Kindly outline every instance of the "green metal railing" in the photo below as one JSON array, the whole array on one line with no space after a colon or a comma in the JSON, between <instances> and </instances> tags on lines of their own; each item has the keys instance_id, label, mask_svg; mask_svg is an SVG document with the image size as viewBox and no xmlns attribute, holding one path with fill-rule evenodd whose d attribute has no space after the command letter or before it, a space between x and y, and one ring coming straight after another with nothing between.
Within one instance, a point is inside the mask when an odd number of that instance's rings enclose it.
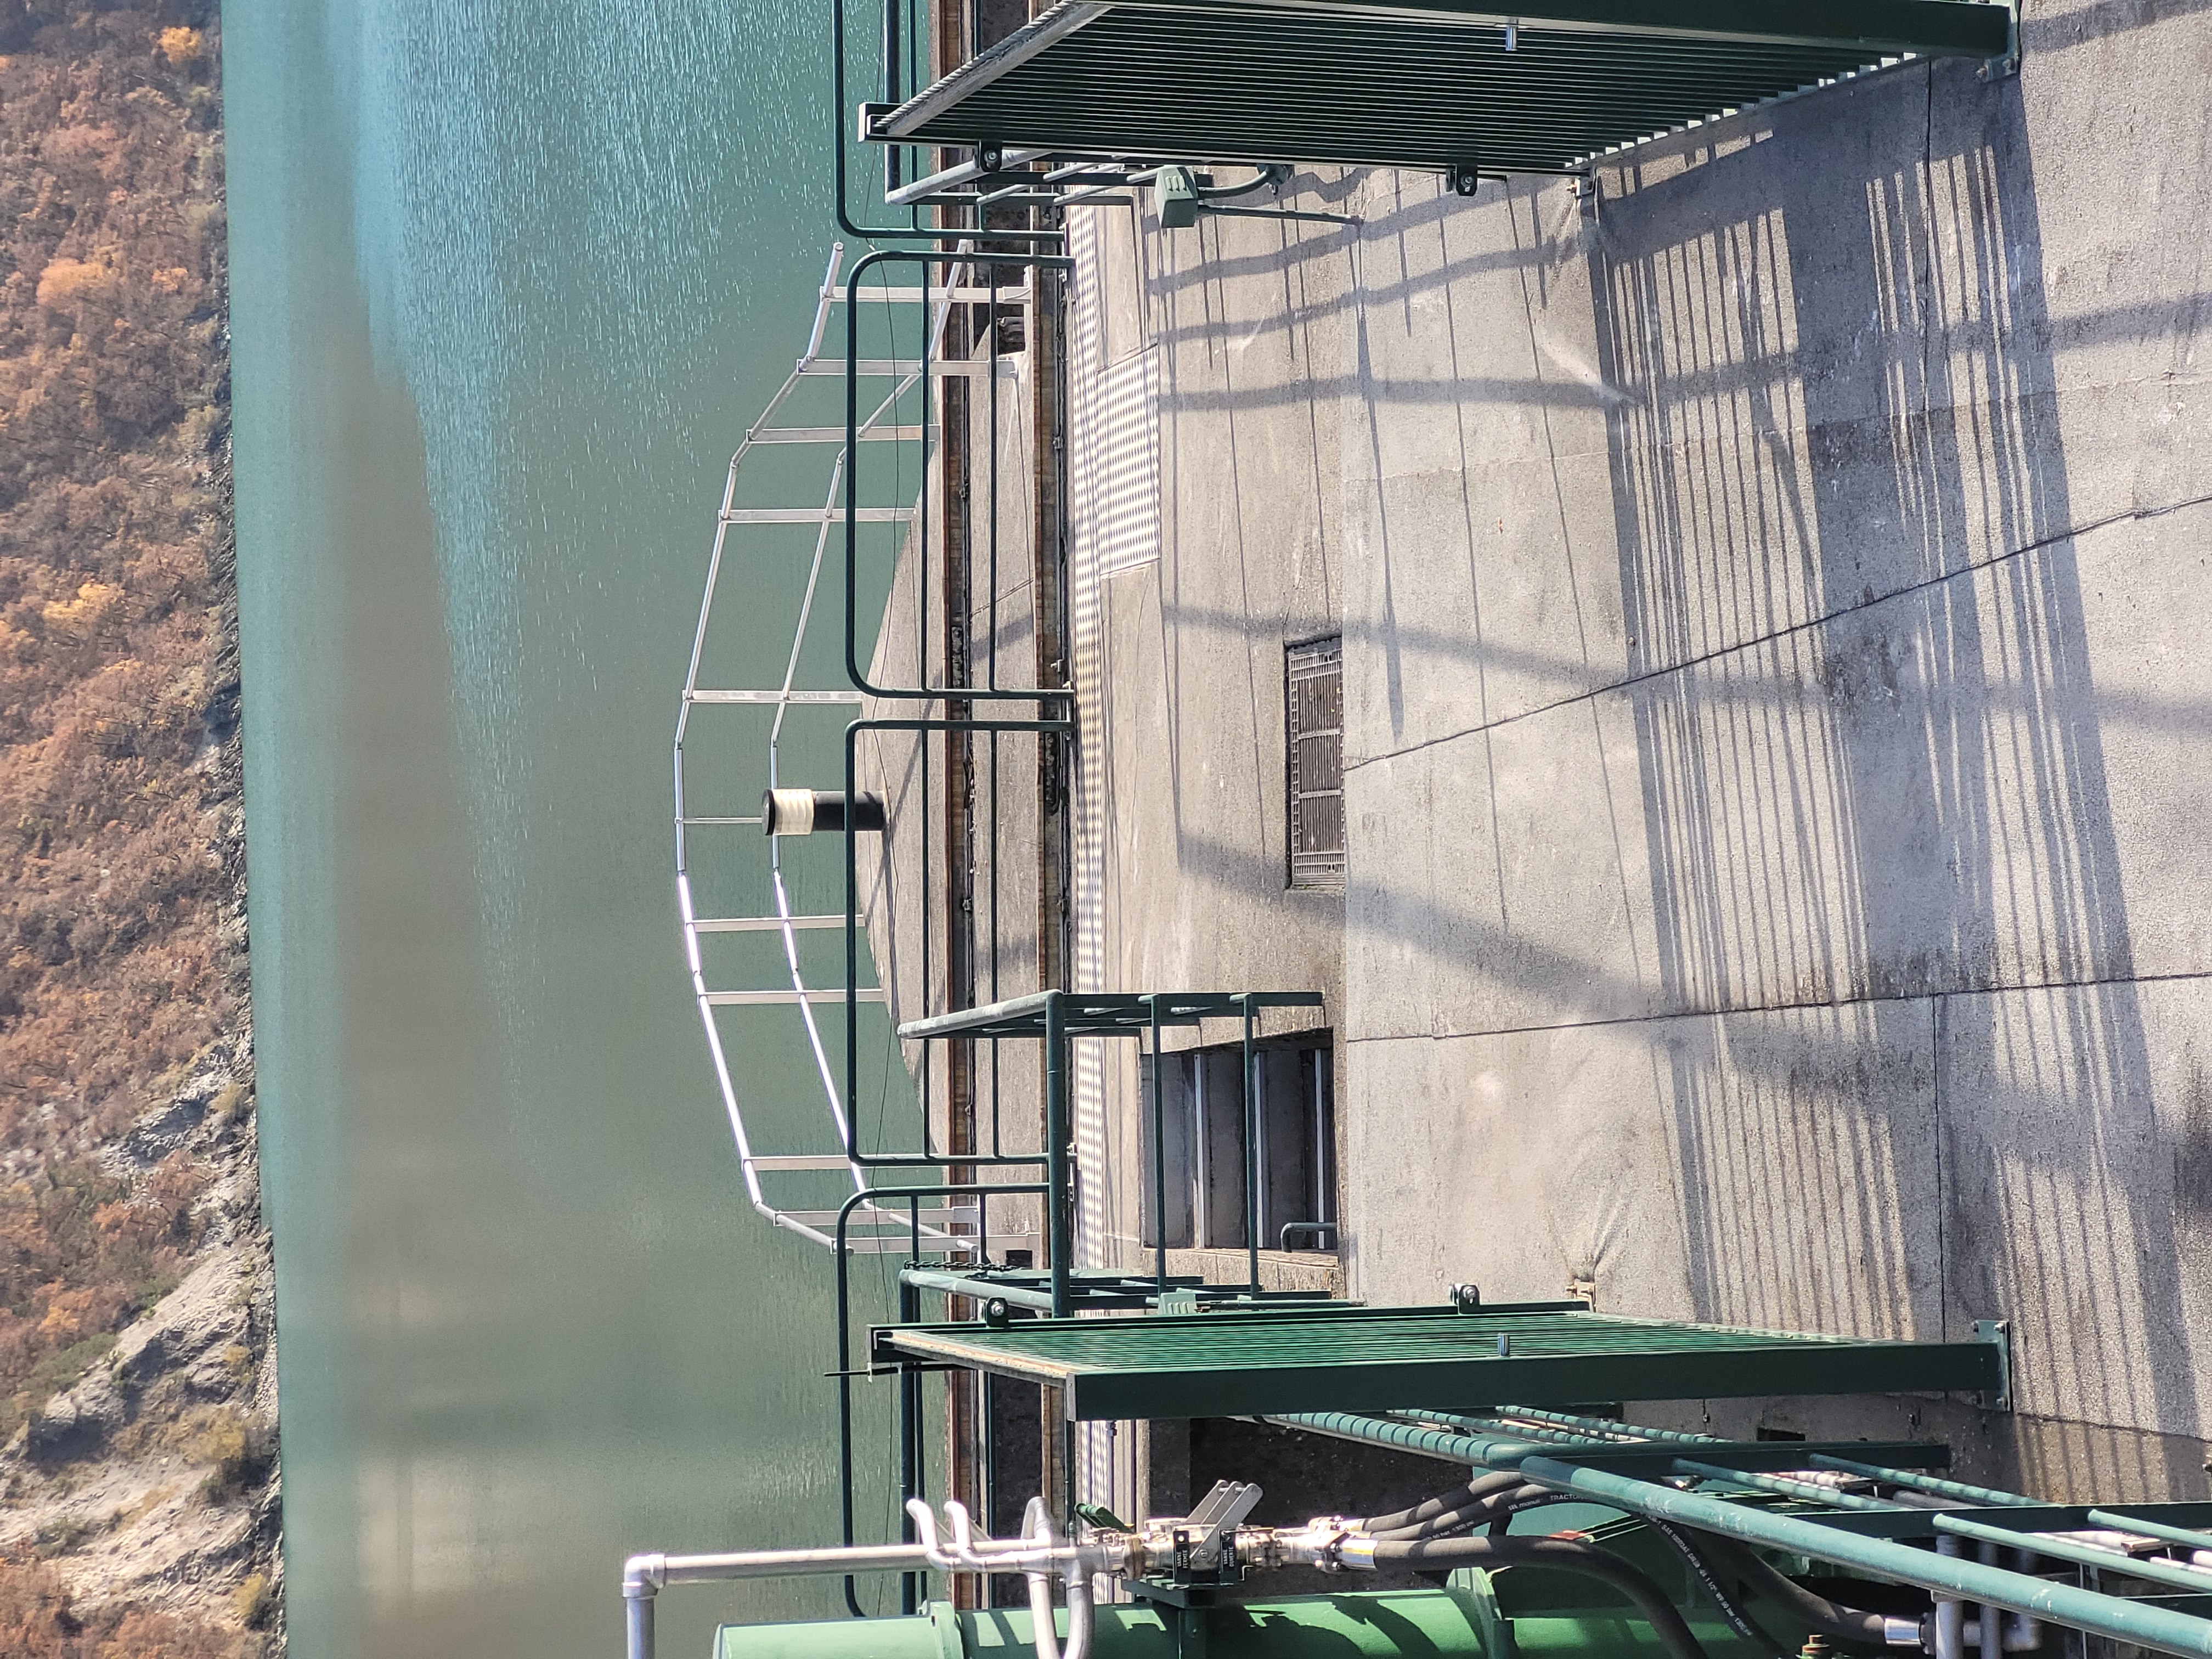
<instances>
[{"instance_id":1,"label":"green metal railing","mask_svg":"<svg viewBox=\"0 0 2212 1659\"><path fill-rule=\"evenodd\" d=\"M1674 1523L1921 1588L1942 1601L1970 1602L2175 1655L2212 1656L2212 1620L2103 1589L2106 1577L2168 1584L2187 1573L2186 1586L2212 1593L2212 1573L2142 1559L2049 1534L2091 1524L2170 1542L2212 1522L2212 1504L2126 1504L2092 1510L2047 1505L2022 1495L1949 1483L1996 1501L1960 1510L1896 1504L1881 1517L1898 1536L1869 1536L1860 1528L1871 1516L1846 1510L1837 1493L1799 1481L1801 1510L1779 1509L1762 1494L1753 1467L1778 1449L1772 1442L1747 1446L1670 1434L1652 1442L1674 1467L1629 1473L1606 1464L1622 1449L1619 1435L1647 1431L1596 1419L1504 1407L1486 1429L1439 1428L1346 1412L1270 1414L1266 1420L1381 1447L1419 1452L1477 1468L1516 1471L1533 1483L1656 1522ZM1904 1541L1948 1534L2004 1546L2026 1559L2066 1561L2090 1570L2094 1583L2067 1583ZM1930 1486L1929 1476L1850 1460L1866 1480L1917 1491ZM1735 1498L1668 1484L1667 1474L1687 1474L1743 1491ZM1512 1419L1526 1416L1533 1425L1582 1434L1583 1449L1574 1451ZM1841 1461L1826 1450L1785 1443L1778 1449L1818 1468Z\"/></svg>"},{"instance_id":2,"label":"green metal railing","mask_svg":"<svg viewBox=\"0 0 2212 1659\"><path fill-rule=\"evenodd\" d=\"M1155 1143L1158 1146L1159 1038L1163 1027L1195 1025L1208 1018L1235 1018L1242 1024L1244 1087L1244 1146L1248 1294L1255 1300L1265 1294L1260 1271L1260 1139L1258 1132L1257 1023L1267 1007L1319 1007L1324 1000L1318 992L1152 993L1087 994L1050 989L1024 998L902 1024L900 1036L923 1042L951 1039L1032 1039L1044 1045L1045 1110L1048 1176L1049 1313L1060 1320L1074 1311L1072 1156L1069 1042L1079 1036L1151 1036L1154 1074ZM1171 1289L1164 1244L1157 1254L1156 1289L1163 1297ZM1155 1153L1155 1205L1162 1202L1165 1171Z\"/></svg>"}]
</instances>

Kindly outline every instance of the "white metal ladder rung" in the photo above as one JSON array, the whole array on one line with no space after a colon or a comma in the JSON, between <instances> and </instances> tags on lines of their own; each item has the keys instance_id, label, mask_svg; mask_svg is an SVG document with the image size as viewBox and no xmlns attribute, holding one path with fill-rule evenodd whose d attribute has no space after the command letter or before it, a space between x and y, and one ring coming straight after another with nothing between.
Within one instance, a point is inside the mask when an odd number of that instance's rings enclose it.
<instances>
[{"instance_id":1,"label":"white metal ladder rung","mask_svg":"<svg viewBox=\"0 0 2212 1659\"><path fill-rule=\"evenodd\" d=\"M799 915L787 918L779 917L706 918L695 920L691 925L696 931L704 933L780 932L787 927L798 930L844 928L845 920L842 915Z\"/></svg>"},{"instance_id":2,"label":"white metal ladder rung","mask_svg":"<svg viewBox=\"0 0 2212 1659\"><path fill-rule=\"evenodd\" d=\"M932 1255L978 1250L987 1243L994 1245L1036 1237L1030 1230L1003 1230L994 1228L986 1238L979 1236L932 1239L924 1237L920 1253ZM847 1250L855 1255L905 1255L916 1253L907 1232L848 1236Z\"/></svg>"},{"instance_id":3,"label":"white metal ladder rung","mask_svg":"<svg viewBox=\"0 0 2212 1659\"><path fill-rule=\"evenodd\" d=\"M854 374L861 378L902 379L921 376L925 366L920 359L852 359ZM992 359L930 359L927 366L931 375L963 375L972 378L988 378ZM819 358L802 362L796 372L804 376L845 376L848 367L847 360ZM999 379L1018 379L1021 366L1012 356L998 357Z\"/></svg>"},{"instance_id":4,"label":"white metal ladder rung","mask_svg":"<svg viewBox=\"0 0 2212 1659\"><path fill-rule=\"evenodd\" d=\"M730 508L719 515L724 525L817 524L841 521L845 516L844 507L834 506L788 508ZM908 522L915 514L912 507L875 507L854 508L852 516L856 522L866 524L896 524Z\"/></svg>"},{"instance_id":5,"label":"white metal ladder rung","mask_svg":"<svg viewBox=\"0 0 2212 1659\"><path fill-rule=\"evenodd\" d=\"M853 1168L850 1160L842 1154L815 1154L770 1155L755 1154L749 1159L755 1168L765 1171L830 1171L844 1172Z\"/></svg>"},{"instance_id":6,"label":"white metal ladder rung","mask_svg":"<svg viewBox=\"0 0 2212 1659\"><path fill-rule=\"evenodd\" d=\"M706 704L860 704L864 696L857 690L773 690L696 689L684 693L685 702Z\"/></svg>"},{"instance_id":7,"label":"white metal ladder rung","mask_svg":"<svg viewBox=\"0 0 2212 1659\"><path fill-rule=\"evenodd\" d=\"M803 992L791 989L762 989L704 992L702 1000L711 1006L791 1006L803 1001L811 1004L832 1004L846 1002L848 994L844 989L810 988ZM854 994L858 1002L867 1004L887 1004L887 992L878 988L863 988Z\"/></svg>"},{"instance_id":8,"label":"white metal ladder rung","mask_svg":"<svg viewBox=\"0 0 2212 1659\"><path fill-rule=\"evenodd\" d=\"M828 427L789 427L757 429L750 434L750 441L757 444L844 444L847 430L842 426ZM924 428L919 425L878 425L860 428L856 434L860 441L918 441L924 436Z\"/></svg>"},{"instance_id":9,"label":"white metal ladder rung","mask_svg":"<svg viewBox=\"0 0 2212 1659\"><path fill-rule=\"evenodd\" d=\"M921 303L926 296L929 303L988 304L994 296L1000 306L1027 305L1032 295L1027 283L1019 286L1000 288L995 290L981 286L957 286L948 289L882 285L865 286L858 290L858 297L866 302ZM821 289L820 298L832 303L843 303L848 296L842 286Z\"/></svg>"},{"instance_id":10,"label":"white metal ladder rung","mask_svg":"<svg viewBox=\"0 0 2212 1659\"><path fill-rule=\"evenodd\" d=\"M866 1224L873 1229L896 1227L903 1232L910 1231L908 1211L889 1204L873 1204L859 1208L848 1222L848 1229ZM915 1218L925 1228L954 1224L979 1225L979 1212L973 1208L945 1207L922 1207ZM792 1219L811 1224L836 1222L840 1212L834 1209L785 1209L782 1213ZM884 1192L895 1192L896 1188L884 1188Z\"/></svg>"}]
</instances>

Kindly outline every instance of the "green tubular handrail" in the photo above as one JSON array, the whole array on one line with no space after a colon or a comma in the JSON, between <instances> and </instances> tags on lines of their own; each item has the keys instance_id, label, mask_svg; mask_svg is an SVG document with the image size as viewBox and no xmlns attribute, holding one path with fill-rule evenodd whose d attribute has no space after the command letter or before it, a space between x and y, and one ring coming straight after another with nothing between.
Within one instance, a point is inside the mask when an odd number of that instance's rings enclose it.
<instances>
[{"instance_id":1,"label":"green tubular handrail","mask_svg":"<svg viewBox=\"0 0 2212 1659\"><path fill-rule=\"evenodd\" d=\"M1754 1546L1805 1556L1926 1589L1941 1598L1976 1602L2171 1654L2212 1659L2212 1620L1883 1539L1860 1536L1795 1515L1747 1505L1619 1474L1555 1461L1549 1447L1526 1439L1451 1432L1342 1413L1271 1414L1266 1421L1490 1468L1516 1470L1532 1482L1629 1513L1717 1534ZM2005 1529L1939 1516L1930 1517L1942 1529L2002 1543L2033 1554L2062 1555L2057 1540ZM2147 1564L2081 1547L2098 1559L2089 1563L2138 1574Z\"/></svg>"},{"instance_id":2,"label":"green tubular handrail","mask_svg":"<svg viewBox=\"0 0 2212 1659\"><path fill-rule=\"evenodd\" d=\"M1858 1510L1890 1511L1900 1506L1857 1494L1772 1474L1739 1471L1686 1458L1676 1459L1674 1468L1680 1472L1698 1475L1704 1480L1738 1482L1751 1488Z\"/></svg>"},{"instance_id":3,"label":"green tubular handrail","mask_svg":"<svg viewBox=\"0 0 2212 1659\"><path fill-rule=\"evenodd\" d=\"M2155 1559L2138 1559L2123 1553L2046 1534L2030 1534L1944 1511L1932 1516L1932 1524L1941 1531L1985 1543L1996 1543L2029 1550L2080 1565L2120 1572L2130 1577L2201 1594L2212 1595L2212 1571Z\"/></svg>"},{"instance_id":4,"label":"green tubular handrail","mask_svg":"<svg viewBox=\"0 0 2212 1659\"><path fill-rule=\"evenodd\" d=\"M1817 1468L1829 1468L1969 1503L1994 1507L2040 1507L2039 1500L2020 1494L1912 1472L1888 1469L1824 1453L1811 1454L1808 1461Z\"/></svg>"},{"instance_id":5,"label":"green tubular handrail","mask_svg":"<svg viewBox=\"0 0 2212 1659\"><path fill-rule=\"evenodd\" d=\"M2162 1522L2128 1516L2104 1510L2092 1510L2087 1518L2094 1524L2203 1551L2212 1551L2212 1534L2172 1526Z\"/></svg>"}]
</instances>

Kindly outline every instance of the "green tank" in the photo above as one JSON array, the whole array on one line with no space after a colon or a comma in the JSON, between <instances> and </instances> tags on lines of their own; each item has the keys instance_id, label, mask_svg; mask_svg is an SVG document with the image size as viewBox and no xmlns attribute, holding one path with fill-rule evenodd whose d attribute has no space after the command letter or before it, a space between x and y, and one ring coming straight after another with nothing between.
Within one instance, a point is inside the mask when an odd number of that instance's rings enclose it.
<instances>
[{"instance_id":1,"label":"green tank","mask_svg":"<svg viewBox=\"0 0 2212 1659\"><path fill-rule=\"evenodd\" d=\"M1638 1619L1600 1609L1571 1616L1501 1618L1486 1595L1457 1588L1349 1593L1227 1605L1182 1613L1144 1603L1104 1605L1096 1610L1095 1659L1659 1659L1663 1647ZM964 1611L933 1602L926 1613L908 1617L720 1627L712 1659L1026 1659L1032 1652L1030 1614L1025 1610ZM1740 1652L1730 1630L1691 1613L1692 1629L1716 1659Z\"/></svg>"}]
</instances>

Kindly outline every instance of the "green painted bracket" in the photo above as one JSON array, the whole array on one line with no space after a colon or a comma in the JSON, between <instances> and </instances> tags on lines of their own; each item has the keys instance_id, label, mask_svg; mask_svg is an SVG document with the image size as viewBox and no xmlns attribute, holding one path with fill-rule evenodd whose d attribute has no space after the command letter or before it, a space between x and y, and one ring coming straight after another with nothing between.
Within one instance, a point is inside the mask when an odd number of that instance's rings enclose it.
<instances>
[{"instance_id":1,"label":"green painted bracket","mask_svg":"<svg viewBox=\"0 0 2212 1659\"><path fill-rule=\"evenodd\" d=\"M1981 1390L1980 1405L1988 1409L2008 1411L2014 1409L2010 1382L2010 1323L2004 1320L1985 1320L1974 1322L1975 1339L1991 1346L1996 1352L1999 1379L1996 1388Z\"/></svg>"}]
</instances>

